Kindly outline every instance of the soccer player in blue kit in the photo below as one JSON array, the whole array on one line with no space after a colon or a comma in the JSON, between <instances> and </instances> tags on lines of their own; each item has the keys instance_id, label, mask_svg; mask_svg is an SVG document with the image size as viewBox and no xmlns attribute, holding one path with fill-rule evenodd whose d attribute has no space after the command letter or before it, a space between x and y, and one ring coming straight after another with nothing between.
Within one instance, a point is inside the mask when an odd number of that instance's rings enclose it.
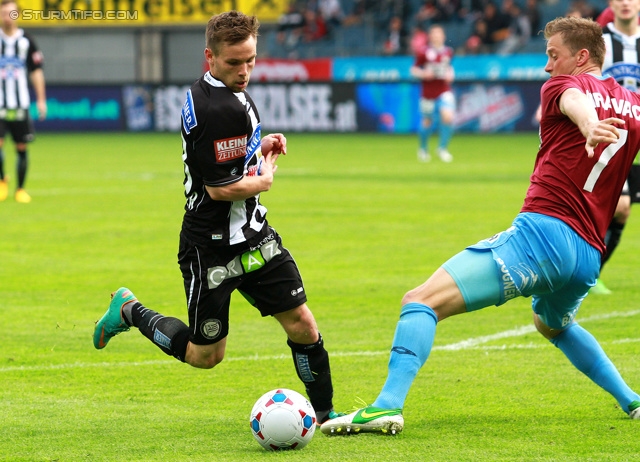
<instances>
[{"instance_id":1,"label":"soccer player in blue kit","mask_svg":"<svg viewBox=\"0 0 640 462\"><path fill-rule=\"evenodd\" d=\"M532 297L533 321L538 331L564 353L572 364L615 398L622 410L633 419L640 419L640 396L628 386L594 337L574 320L580 305L598 277L605 233L615 210L619 195L640 145L640 96L623 88L613 79L600 75L606 48L600 26L587 18L558 18L548 23L544 31L548 58L545 69L551 76L541 89L542 115L540 129L541 144L522 209L508 229L467 248L443 264L427 281L404 296L390 355L387 378L381 392L371 405L322 424L321 431L326 435L337 435L362 432L398 433L405 427L402 412L407 395L415 377L430 355L438 323L449 317L503 303L517 296Z\"/></svg>"},{"instance_id":2,"label":"soccer player in blue kit","mask_svg":"<svg viewBox=\"0 0 640 462\"><path fill-rule=\"evenodd\" d=\"M276 231L266 221L267 208L260 203L260 194L272 188L278 155L286 153L286 138L280 133L261 136L259 112L246 90L255 62L259 23L256 17L232 11L213 16L207 23L205 57L210 69L190 87L182 112L182 139L186 202L178 255L188 307L189 325L176 318L164 316L143 306L128 288L120 288L113 295L108 310L95 325L94 347L101 350L113 336L135 327L165 353L198 368L211 369L223 360L229 328L230 295L237 289L263 316L273 316L286 332L296 371L305 387L319 424L337 415L332 406L333 388L328 354L312 313L306 303L307 299L298 267Z\"/></svg>"}]
</instances>

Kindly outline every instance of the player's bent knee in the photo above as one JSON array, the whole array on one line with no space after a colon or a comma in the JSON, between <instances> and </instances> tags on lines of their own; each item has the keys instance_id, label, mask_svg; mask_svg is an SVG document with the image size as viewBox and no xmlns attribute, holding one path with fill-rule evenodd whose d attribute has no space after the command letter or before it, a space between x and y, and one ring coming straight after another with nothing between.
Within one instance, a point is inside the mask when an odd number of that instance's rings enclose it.
<instances>
[{"instance_id":1,"label":"player's bent knee","mask_svg":"<svg viewBox=\"0 0 640 462\"><path fill-rule=\"evenodd\" d=\"M454 119L454 115L452 112L448 111L443 111L441 118L442 123L449 125L453 123Z\"/></svg>"},{"instance_id":2,"label":"player's bent knee","mask_svg":"<svg viewBox=\"0 0 640 462\"><path fill-rule=\"evenodd\" d=\"M309 308L304 304L282 313L279 313L273 316L286 328L288 326L297 326L301 328L306 327L315 327L315 319Z\"/></svg>"},{"instance_id":3,"label":"player's bent knee","mask_svg":"<svg viewBox=\"0 0 640 462\"><path fill-rule=\"evenodd\" d=\"M402 305L406 305L408 303L420 303L429 304L429 298L438 293L443 288L441 284L442 280L441 278L444 271L440 267L423 283L419 286L412 289L406 292L402 299Z\"/></svg>"},{"instance_id":4,"label":"player's bent knee","mask_svg":"<svg viewBox=\"0 0 640 462\"><path fill-rule=\"evenodd\" d=\"M409 291L402 297L401 304L403 306L409 303L417 302L418 300L417 293L417 289L413 289Z\"/></svg>"},{"instance_id":5,"label":"player's bent knee","mask_svg":"<svg viewBox=\"0 0 640 462\"><path fill-rule=\"evenodd\" d=\"M534 324L538 332L544 337L548 340L551 340L562 332L562 330L552 328L546 325L539 316L535 313L533 313Z\"/></svg>"},{"instance_id":6,"label":"player's bent knee","mask_svg":"<svg viewBox=\"0 0 640 462\"><path fill-rule=\"evenodd\" d=\"M305 304L288 311L274 315L274 316L280 323L291 340L297 343L308 344L317 341L319 335L317 325L314 316L307 306Z\"/></svg>"},{"instance_id":7,"label":"player's bent knee","mask_svg":"<svg viewBox=\"0 0 640 462\"><path fill-rule=\"evenodd\" d=\"M204 369L211 369L220 363L221 363L224 358L224 349L220 349L214 345L196 345L192 343L189 343L186 355L186 362L193 367Z\"/></svg>"},{"instance_id":8,"label":"player's bent knee","mask_svg":"<svg viewBox=\"0 0 640 462\"><path fill-rule=\"evenodd\" d=\"M205 369L211 369L223 361L223 357L218 357L215 355L209 355L211 356L199 357L187 357L187 363L196 368Z\"/></svg>"}]
</instances>

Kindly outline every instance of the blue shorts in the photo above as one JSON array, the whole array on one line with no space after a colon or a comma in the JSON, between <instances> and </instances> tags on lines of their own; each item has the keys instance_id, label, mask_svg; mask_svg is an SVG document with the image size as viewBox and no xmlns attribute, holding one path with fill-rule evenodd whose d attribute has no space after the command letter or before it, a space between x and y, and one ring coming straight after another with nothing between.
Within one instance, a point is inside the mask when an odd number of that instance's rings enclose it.
<instances>
[{"instance_id":1,"label":"blue shorts","mask_svg":"<svg viewBox=\"0 0 640 462\"><path fill-rule=\"evenodd\" d=\"M498 306L517 296L532 296L532 309L548 327L562 329L572 322L581 303L599 275L601 255L598 250L589 244L561 220L537 213L520 213L509 229L469 247L446 262L442 267L453 277L461 292L469 312L492 305Z\"/></svg>"},{"instance_id":2,"label":"blue shorts","mask_svg":"<svg viewBox=\"0 0 640 462\"><path fill-rule=\"evenodd\" d=\"M429 118L433 117L434 113L439 114L441 110L455 110L455 94L451 91L446 91L434 99L420 98L419 107L421 116Z\"/></svg>"}]
</instances>

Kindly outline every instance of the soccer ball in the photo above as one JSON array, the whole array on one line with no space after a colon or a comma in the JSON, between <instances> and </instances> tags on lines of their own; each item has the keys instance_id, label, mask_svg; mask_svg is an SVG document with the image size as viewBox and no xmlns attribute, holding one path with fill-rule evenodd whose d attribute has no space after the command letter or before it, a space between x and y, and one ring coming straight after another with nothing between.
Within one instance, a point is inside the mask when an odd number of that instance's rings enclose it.
<instances>
[{"instance_id":1,"label":"soccer ball","mask_svg":"<svg viewBox=\"0 0 640 462\"><path fill-rule=\"evenodd\" d=\"M314 409L306 398L297 392L289 389L280 388L267 392L257 400L250 414L250 424L253 436L260 445L267 450L300 449L306 446L311 440L314 434L316 426L316 417Z\"/></svg>"}]
</instances>

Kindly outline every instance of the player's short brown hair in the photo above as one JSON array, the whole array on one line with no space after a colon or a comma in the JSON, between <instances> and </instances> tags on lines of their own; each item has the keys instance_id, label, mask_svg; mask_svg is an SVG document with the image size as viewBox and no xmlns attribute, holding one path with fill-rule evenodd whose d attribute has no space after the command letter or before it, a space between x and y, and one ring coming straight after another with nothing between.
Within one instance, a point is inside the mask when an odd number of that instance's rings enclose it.
<instances>
[{"instance_id":1,"label":"player's short brown hair","mask_svg":"<svg viewBox=\"0 0 640 462\"><path fill-rule=\"evenodd\" d=\"M250 37L257 38L260 24L256 16L249 16L237 11L231 11L212 16L208 22L206 29L206 47L210 49L214 55L218 55L221 45L225 43L232 45L243 42Z\"/></svg>"},{"instance_id":2,"label":"player's short brown hair","mask_svg":"<svg viewBox=\"0 0 640 462\"><path fill-rule=\"evenodd\" d=\"M606 50L601 27L598 23L589 18L565 17L560 17L548 22L544 30L544 36L547 40L557 34L561 34L563 43L574 54L583 49L588 49L591 60L600 68L603 66Z\"/></svg>"}]
</instances>

